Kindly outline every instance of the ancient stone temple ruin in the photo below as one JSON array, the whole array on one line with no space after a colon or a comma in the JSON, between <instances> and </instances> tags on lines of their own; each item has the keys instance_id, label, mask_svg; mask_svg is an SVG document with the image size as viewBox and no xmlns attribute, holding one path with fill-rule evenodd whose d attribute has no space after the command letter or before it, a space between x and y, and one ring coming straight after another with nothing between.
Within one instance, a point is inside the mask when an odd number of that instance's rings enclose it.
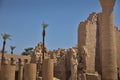
<instances>
[{"instance_id":1,"label":"ancient stone temple ruin","mask_svg":"<svg viewBox=\"0 0 120 80\"><path fill-rule=\"evenodd\" d=\"M11 54L5 54L4 57L3 63L1 67L0 65L0 80L24 80L22 79L27 80L36 80L36 64L30 63L31 59L31 57L30 56L26 56ZM1 57L1 52L0 55Z\"/></svg>"},{"instance_id":2,"label":"ancient stone temple ruin","mask_svg":"<svg viewBox=\"0 0 120 80\"><path fill-rule=\"evenodd\" d=\"M102 8L102 12L98 13L95 12L90 14L88 18L84 21L79 23L78 30L78 41L77 45L74 46L67 49L58 48L57 50L49 50L46 46L45 49L45 59L43 62L42 57L42 49L43 43L40 42L35 48L33 53L29 56L23 56L17 55L5 54L5 56L4 65L1 66L0 75L0 80L50 80L119 80L120 78L120 60L119 62L120 54L120 44L119 46L120 40L120 31L116 25L115 27L114 20L114 10L115 0L99 0Z\"/></svg>"}]
</instances>

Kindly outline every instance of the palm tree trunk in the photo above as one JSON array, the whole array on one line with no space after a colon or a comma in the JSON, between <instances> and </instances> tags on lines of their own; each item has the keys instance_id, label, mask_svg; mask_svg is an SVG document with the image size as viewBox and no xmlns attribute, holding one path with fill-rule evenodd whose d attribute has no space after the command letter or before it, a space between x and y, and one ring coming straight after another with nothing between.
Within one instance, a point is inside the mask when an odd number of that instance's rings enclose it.
<instances>
[{"instance_id":1,"label":"palm tree trunk","mask_svg":"<svg viewBox=\"0 0 120 80\"><path fill-rule=\"evenodd\" d=\"M1 66L3 64L4 56L5 49L6 41L4 39L3 43L2 54Z\"/></svg>"},{"instance_id":2,"label":"palm tree trunk","mask_svg":"<svg viewBox=\"0 0 120 80\"><path fill-rule=\"evenodd\" d=\"M11 54L13 54L13 50L11 50Z\"/></svg>"},{"instance_id":3,"label":"palm tree trunk","mask_svg":"<svg viewBox=\"0 0 120 80\"><path fill-rule=\"evenodd\" d=\"M45 29L43 29L43 51L42 49L43 55L43 59L44 61L45 52L45 48L44 50L45 44Z\"/></svg>"}]
</instances>

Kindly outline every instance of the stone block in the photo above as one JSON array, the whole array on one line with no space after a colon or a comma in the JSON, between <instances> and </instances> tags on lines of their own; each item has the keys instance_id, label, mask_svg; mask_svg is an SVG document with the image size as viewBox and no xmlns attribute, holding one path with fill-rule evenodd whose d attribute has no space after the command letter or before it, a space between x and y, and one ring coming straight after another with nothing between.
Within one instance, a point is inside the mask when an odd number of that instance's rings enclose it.
<instances>
[{"instance_id":1,"label":"stone block","mask_svg":"<svg viewBox=\"0 0 120 80\"><path fill-rule=\"evenodd\" d=\"M101 80L100 75L96 72L94 73L86 73L86 80Z\"/></svg>"},{"instance_id":2,"label":"stone block","mask_svg":"<svg viewBox=\"0 0 120 80\"><path fill-rule=\"evenodd\" d=\"M54 77L54 79L52 80L61 80L59 79Z\"/></svg>"}]
</instances>

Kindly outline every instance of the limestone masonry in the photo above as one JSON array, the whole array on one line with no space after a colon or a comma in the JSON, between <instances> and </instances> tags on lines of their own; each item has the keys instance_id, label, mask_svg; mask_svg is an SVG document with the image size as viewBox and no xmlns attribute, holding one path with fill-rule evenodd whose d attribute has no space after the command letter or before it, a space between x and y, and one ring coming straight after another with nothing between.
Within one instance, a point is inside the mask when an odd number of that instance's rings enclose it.
<instances>
[{"instance_id":1,"label":"limestone masonry","mask_svg":"<svg viewBox=\"0 0 120 80\"><path fill-rule=\"evenodd\" d=\"M41 42L35 47L34 51L31 55L27 56L18 55L12 54L5 54L4 59L4 63L0 68L0 80L120 80L120 59L119 61L120 55L120 31L116 25L115 27L114 20L114 10L115 0L99 0L100 3L102 8L102 12L98 13L95 12L91 13L87 19L79 24L78 27L78 40L77 45L74 46L67 49L58 48L57 50L49 50L45 45L45 58L43 61L42 58L43 43ZM1 57L1 52L0 55Z\"/></svg>"}]
</instances>

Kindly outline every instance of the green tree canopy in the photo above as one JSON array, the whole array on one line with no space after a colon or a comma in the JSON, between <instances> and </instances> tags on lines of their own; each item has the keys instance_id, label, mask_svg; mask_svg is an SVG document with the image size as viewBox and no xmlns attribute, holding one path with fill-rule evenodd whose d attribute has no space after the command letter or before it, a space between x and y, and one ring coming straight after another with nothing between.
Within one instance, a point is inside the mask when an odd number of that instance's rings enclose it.
<instances>
[{"instance_id":1,"label":"green tree canopy","mask_svg":"<svg viewBox=\"0 0 120 80\"><path fill-rule=\"evenodd\" d=\"M13 50L17 47L13 46L10 46L11 52L11 54L13 54Z\"/></svg>"},{"instance_id":2,"label":"green tree canopy","mask_svg":"<svg viewBox=\"0 0 120 80\"><path fill-rule=\"evenodd\" d=\"M3 60L5 51L6 41L7 39L11 40L10 36L11 38L11 35L4 33L5 34L1 34L1 35L3 39L3 46L2 51L2 55L1 66L3 64Z\"/></svg>"},{"instance_id":3,"label":"green tree canopy","mask_svg":"<svg viewBox=\"0 0 120 80\"><path fill-rule=\"evenodd\" d=\"M22 51L22 55L31 55L33 52L34 48L30 47L29 48L25 48L23 52Z\"/></svg>"},{"instance_id":4,"label":"green tree canopy","mask_svg":"<svg viewBox=\"0 0 120 80\"><path fill-rule=\"evenodd\" d=\"M5 40L6 42L7 39L11 40L10 36L11 38L11 35L4 33L5 34L1 34L1 35L4 41Z\"/></svg>"}]
</instances>

